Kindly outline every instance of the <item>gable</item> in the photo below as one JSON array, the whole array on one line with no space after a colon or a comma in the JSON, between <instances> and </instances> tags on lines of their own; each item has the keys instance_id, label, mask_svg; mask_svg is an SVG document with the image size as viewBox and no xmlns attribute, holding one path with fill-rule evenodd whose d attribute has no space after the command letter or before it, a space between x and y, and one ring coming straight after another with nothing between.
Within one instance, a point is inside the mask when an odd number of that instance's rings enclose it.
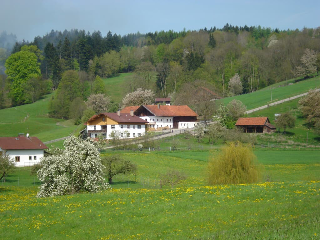
<instances>
[{"instance_id":1,"label":"gable","mask_svg":"<svg viewBox=\"0 0 320 240\"><path fill-rule=\"evenodd\" d=\"M118 125L118 122L117 122L106 116L104 115L106 114L99 114L94 116L88 120L87 125Z\"/></svg>"}]
</instances>

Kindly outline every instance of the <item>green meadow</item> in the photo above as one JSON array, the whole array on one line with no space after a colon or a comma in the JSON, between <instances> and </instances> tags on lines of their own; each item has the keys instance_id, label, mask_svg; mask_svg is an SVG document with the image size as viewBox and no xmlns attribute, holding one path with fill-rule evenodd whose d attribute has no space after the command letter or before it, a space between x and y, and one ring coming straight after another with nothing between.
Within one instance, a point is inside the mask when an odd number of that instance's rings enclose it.
<instances>
[{"instance_id":1,"label":"green meadow","mask_svg":"<svg viewBox=\"0 0 320 240\"><path fill-rule=\"evenodd\" d=\"M120 103L125 95L126 85L131 79L132 73L120 73L119 76L108 78L103 79L104 82L106 87L106 95L108 96L114 101L118 103Z\"/></svg>"},{"instance_id":2,"label":"green meadow","mask_svg":"<svg viewBox=\"0 0 320 240\"><path fill-rule=\"evenodd\" d=\"M320 76L318 76L313 78L301 81L296 82L295 84L293 80L286 81L272 85L260 90L247 94L239 95L234 97L230 97L222 99L221 102L226 105L234 99L242 101L246 106L248 110L256 108L280 100L304 93L312 89L316 88L320 88ZM288 85L289 82L292 85Z\"/></svg>"},{"instance_id":3,"label":"green meadow","mask_svg":"<svg viewBox=\"0 0 320 240\"><path fill-rule=\"evenodd\" d=\"M123 157L137 164L139 173L135 176L120 175L114 178L111 190L93 194L84 193L73 195L40 199L36 197L38 181L30 173L30 168L22 168L8 177L6 183L0 183L0 239L164 239L319 239L320 214L318 210L320 206L320 151L272 151L256 150L255 153L264 170L261 182L256 184L206 186L206 168L209 157L217 154L219 150L202 151L123 153ZM174 169L185 175L187 179L174 186L160 186L159 181L169 171Z\"/></svg>"}]
</instances>

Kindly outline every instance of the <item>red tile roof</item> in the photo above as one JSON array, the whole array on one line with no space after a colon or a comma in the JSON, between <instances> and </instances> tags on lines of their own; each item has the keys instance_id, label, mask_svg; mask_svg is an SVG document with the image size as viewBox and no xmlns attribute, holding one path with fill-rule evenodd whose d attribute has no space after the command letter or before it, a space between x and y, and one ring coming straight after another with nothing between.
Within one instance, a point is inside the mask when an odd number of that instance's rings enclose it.
<instances>
[{"instance_id":1,"label":"red tile roof","mask_svg":"<svg viewBox=\"0 0 320 240\"><path fill-rule=\"evenodd\" d=\"M268 118L266 117L254 117L250 118L239 118L236 123L236 126L253 126L251 125L258 126L264 126L265 124L270 122Z\"/></svg>"},{"instance_id":2,"label":"red tile roof","mask_svg":"<svg viewBox=\"0 0 320 240\"><path fill-rule=\"evenodd\" d=\"M119 117L117 113L104 113L105 115L106 116L119 123L149 123L145 120L144 120L137 116L132 116L129 114L121 114L121 112Z\"/></svg>"},{"instance_id":3,"label":"red tile roof","mask_svg":"<svg viewBox=\"0 0 320 240\"><path fill-rule=\"evenodd\" d=\"M172 106L166 105L144 105L139 108L143 107L145 108L155 116L172 117L177 117L186 116L197 117L198 115L186 105L179 106L175 106L171 105Z\"/></svg>"},{"instance_id":4,"label":"red tile roof","mask_svg":"<svg viewBox=\"0 0 320 240\"><path fill-rule=\"evenodd\" d=\"M117 113L100 113L102 114L95 115L90 118L87 122L87 123L100 117L105 116L119 123L137 123L144 124L149 123L145 120L144 120L137 116L132 116L129 114L124 113L120 113L120 115L119 117Z\"/></svg>"},{"instance_id":5,"label":"red tile roof","mask_svg":"<svg viewBox=\"0 0 320 240\"><path fill-rule=\"evenodd\" d=\"M18 137L0 137L0 148L4 150L30 150L43 149L47 149L47 146L41 141L36 137L30 137L20 136Z\"/></svg>"},{"instance_id":6,"label":"red tile roof","mask_svg":"<svg viewBox=\"0 0 320 240\"><path fill-rule=\"evenodd\" d=\"M141 106L129 106L124 108L119 112L124 113L128 113L129 114L131 110L134 111L135 111Z\"/></svg>"}]
</instances>

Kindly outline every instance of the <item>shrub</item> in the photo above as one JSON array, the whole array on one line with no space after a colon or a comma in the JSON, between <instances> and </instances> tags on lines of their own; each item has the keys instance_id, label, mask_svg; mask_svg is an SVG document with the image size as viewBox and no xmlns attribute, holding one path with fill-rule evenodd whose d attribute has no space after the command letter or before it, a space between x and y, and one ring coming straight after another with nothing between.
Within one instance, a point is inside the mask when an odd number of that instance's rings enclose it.
<instances>
[{"instance_id":1,"label":"shrub","mask_svg":"<svg viewBox=\"0 0 320 240\"><path fill-rule=\"evenodd\" d=\"M238 142L236 143L232 142L222 148L222 151L220 155L216 157L212 157L208 164L208 176L209 184L213 185L216 184L231 184L250 183L257 182L260 177L260 170L259 166L255 165L255 156L250 146Z\"/></svg>"},{"instance_id":2,"label":"shrub","mask_svg":"<svg viewBox=\"0 0 320 240\"><path fill-rule=\"evenodd\" d=\"M165 186L170 186L172 187L178 184L187 178L186 177L182 172L175 170L171 170L166 173L160 176L161 180L160 181L160 188L164 187Z\"/></svg>"}]
</instances>

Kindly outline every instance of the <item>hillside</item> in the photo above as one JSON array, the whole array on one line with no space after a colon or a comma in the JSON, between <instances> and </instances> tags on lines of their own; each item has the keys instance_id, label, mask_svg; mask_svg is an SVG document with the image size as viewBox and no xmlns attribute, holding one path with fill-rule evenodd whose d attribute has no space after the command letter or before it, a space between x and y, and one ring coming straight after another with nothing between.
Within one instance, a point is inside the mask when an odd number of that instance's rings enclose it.
<instances>
[{"instance_id":1,"label":"hillside","mask_svg":"<svg viewBox=\"0 0 320 240\"><path fill-rule=\"evenodd\" d=\"M227 104L234 99L242 101L246 106L248 110L265 105L269 104L273 102L294 96L299 94L304 93L311 89L320 88L320 76L319 76L303 81L294 82L293 80L289 81L285 81L277 84L272 85L257 91L250 93L222 99L221 101L223 104ZM272 101L271 99L272 96Z\"/></svg>"},{"instance_id":2,"label":"hillside","mask_svg":"<svg viewBox=\"0 0 320 240\"><path fill-rule=\"evenodd\" d=\"M78 127L70 123L70 122L59 119L49 118L48 115L48 104L52 94L44 96L44 98L32 104L28 104L24 105L0 110L1 119L0 120L0 131L2 137L11 136L16 136L20 133L28 133L32 136L38 136L42 141L46 141L66 136L75 132Z\"/></svg>"},{"instance_id":3,"label":"hillside","mask_svg":"<svg viewBox=\"0 0 320 240\"><path fill-rule=\"evenodd\" d=\"M122 100L125 95L126 86L129 81L130 83L131 79L132 73L120 73L119 76L108 78L103 79L104 82L106 87L106 95L110 97L114 102L121 103Z\"/></svg>"}]
</instances>

